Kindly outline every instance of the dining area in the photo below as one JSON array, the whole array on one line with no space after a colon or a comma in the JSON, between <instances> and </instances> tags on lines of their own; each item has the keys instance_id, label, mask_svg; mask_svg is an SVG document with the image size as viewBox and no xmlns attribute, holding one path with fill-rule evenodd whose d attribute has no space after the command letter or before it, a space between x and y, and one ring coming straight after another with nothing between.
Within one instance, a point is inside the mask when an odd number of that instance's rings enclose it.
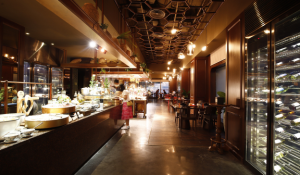
<instances>
[{"instance_id":1,"label":"dining area","mask_svg":"<svg viewBox=\"0 0 300 175\"><path fill-rule=\"evenodd\" d=\"M199 132L198 129L201 128L201 131L206 130L209 132L214 132L215 130L215 135L210 138L211 143L209 147L209 151L217 151L221 154L225 153L224 152L224 146L226 142L224 138L224 118L225 117L221 118L221 114L225 111L226 107L227 106L223 104L211 103L200 101L195 105L193 104L187 99L170 98L165 100L168 104L168 110L174 117L174 121L176 126L179 130L184 131Z\"/></svg>"}]
</instances>

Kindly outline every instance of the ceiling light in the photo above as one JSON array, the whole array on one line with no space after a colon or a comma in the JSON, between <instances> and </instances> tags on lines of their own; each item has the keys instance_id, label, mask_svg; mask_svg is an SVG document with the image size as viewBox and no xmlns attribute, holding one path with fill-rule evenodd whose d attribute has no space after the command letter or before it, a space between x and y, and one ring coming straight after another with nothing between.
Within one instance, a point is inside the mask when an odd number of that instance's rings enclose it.
<instances>
[{"instance_id":1,"label":"ceiling light","mask_svg":"<svg viewBox=\"0 0 300 175\"><path fill-rule=\"evenodd\" d=\"M169 66L167 69L170 70Z\"/></svg>"},{"instance_id":2,"label":"ceiling light","mask_svg":"<svg viewBox=\"0 0 300 175\"><path fill-rule=\"evenodd\" d=\"M195 44L192 43L192 42L189 42L188 46L187 44L187 51L188 49L187 55L192 56L194 53L194 48L196 47Z\"/></svg>"},{"instance_id":3,"label":"ceiling light","mask_svg":"<svg viewBox=\"0 0 300 175\"><path fill-rule=\"evenodd\" d=\"M30 33L26 32L26 35L30 35Z\"/></svg>"},{"instance_id":4,"label":"ceiling light","mask_svg":"<svg viewBox=\"0 0 300 175\"><path fill-rule=\"evenodd\" d=\"M184 59L185 57L186 56L182 53L179 53L178 55L178 59Z\"/></svg>"},{"instance_id":5,"label":"ceiling light","mask_svg":"<svg viewBox=\"0 0 300 175\"><path fill-rule=\"evenodd\" d=\"M203 46L202 49L202 51L206 51L207 47L208 46Z\"/></svg>"},{"instance_id":6,"label":"ceiling light","mask_svg":"<svg viewBox=\"0 0 300 175\"><path fill-rule=\"evenodd\" d=\"M270 30L264 30L264 33L269 34L270 32Z\"/></svg>"},{"instance_id":7,"label":"ceiling light","mask_svg":"<svg viewBox=\"0 0 300 175\"><path fill-rule=\"evenodd\" d=\"M185 68L182 68L184 67L180 68L182 70Z\"/></svg>"},{"instance_id":8,"label":"ceiling light","mask_svg":"<svg viewBox=\"0 0 300 175\"><path fill-rule=\"evenodd\" d=\"M92 48L96 48L96 44L97 46L96 42L92 41L89 43L89 46Z\"/></svg>"},{"instance_id":9,"label":"ceiling light","mask_svg":"<svg viewBox=\"0 0 300 175\"><path fill-rule=\"evenodd\" d=\"M173 80L172 79L171 75L169 78L169 81Z\"/></svg>"},{"instance_id":10,"label":"ceiling light","mask_svg":"<svg viewBox=\"0 0 300 175\"><path fill-rule=\"evenodd\" d=\"M178 29L172 29L171 32L172 34L176 34L177 30Z\"/></svg>"},{"instance_id":11,"label":"ceiling light","mask_svg":"<svg viewBox=\"0 0 300 175\"><path fill-rule=\"evenodd\" d=\"M106 51L105 50L104 48L100 48L102 49L100 50L102 53Z\"/></svg>"},{"instance_id":12,"label":"ceiling light","mask_svg":"<svg viewBox=\"0 0 300 175\"><path fill-rule=\"evenodd\" d=\"M4 54L4 57L8 58L8 54Z\"/></svg>"},{"instance_id":13,"label":"ceiling light","mask_svg":"<svg viewBox=\"0 0 300 175\"><path fill-rule=\"evenodd\" d=\"M14 57L11 57L11 59L14 59Z\"/></svg>"},{"instance_id":14,"label":"ceiling light","mask_svg":"<svg viewBox=\"0 0 300 175\"><path fill-rule=\"evenodd\" d=\"M170 65L172 61L170 61L169 60L168 65Z\"/></svg>"},{"instance_id":15,"label":"ceiling light","mask_svg":"<svg viewBox=\"0 0 300 175\"><path fill-rule=\"evenodd\" d=\"M54 43L51 43L51 45L54 45Z\"/></svg>"},{"instance_id":16,"label":"ceiling light","mask_svg":"<svg viewBox=\"0 0 300 175\"><path fill-rule=\"evenodd\" d=\"M175 67L173 70L174 74L176 71Z\"/></svg>"},{"instance_id":17,"label":"ceiling light","mask_svg":"<svg viewBox=\"0 0 300 175\"><path fill-rule=\"evenodd\" d=\"M166 80L166 77L163 77L164 80Z\"/></svg>"}]
</instances>

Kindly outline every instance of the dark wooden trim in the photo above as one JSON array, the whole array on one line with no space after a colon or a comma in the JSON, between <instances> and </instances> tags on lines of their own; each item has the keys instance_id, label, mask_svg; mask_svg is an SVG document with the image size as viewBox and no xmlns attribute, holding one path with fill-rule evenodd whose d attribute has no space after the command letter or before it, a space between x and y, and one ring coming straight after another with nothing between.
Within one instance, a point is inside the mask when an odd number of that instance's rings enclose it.
<instances>
[{"instance_id":1,"label":"dark wooden trim","mask_svg":"<svg viewBox=\"0 0 300 175\"><path fill-rule=\"evenodd\" d=\"M18 69L17 76L17 81L23 81L24 73L24 69L25 51L25 27L11 21L0 16L0 50L1 58L2 58L2 34L3 31L2 26L3 24L11 27L19 31L18 46L18 53L17 58L18 66L17 64ZM23 85L18 85L17 88L17 90L23 90ZM2 71L0 74L0 79L2 79ZM2 59L1 59L0 64L1 68L2 66Z\"/></svg>"},{"instance_id":2,"label":"dark wooden trim","mask_svg":"<svg viewBox=\"0 0 300 175\"><path fill-rule=\"evenodd\" d=\"M95 21L88 16L77 4L74 0L58 0L65 6L79 18L96 33L107 43L111 46L125 58L132 64L136 67L137 66L135 62L119 47L111 38L106 35L104 31L97 26L96 28L95 25L96 23L97 25L98 21Z\"/></svg>"},{"instance_id":3,"label":"dark wooden trim","mask_svg":"<svg viewBox=\"0 0 300 175\"><path fill-rule=\"evenodd\" d=\"M221 61L216 63L215 64L210 66L210 70L217 67L222 66L225 64L226 64L226 59L225 59Z\"/></svg>"},{"instance_id":4,"label":"dark wooden trim","mask_svg":"<svg viewBox=\"0 0 300 175\"><path fill-rule=\"evenodd\" d=\"M63 68L128 68L128 66L124 64L118 64L118 67L109 67L105 64L89 63L84 64L86 63L62 63L61 66Z\"/></svg>"},{"instance_id":5,"label":"dark wooden trim","mask_svg":"<svg viewBox=\"0 0 300 175\"><path fill-rule=\"evenodd\" d=\"M2 48L3 34L3 27L2 22L3 24L3 18L0 17L0 56L1 54L0 59L0 64L1 68L0 75L0 80L2 80L2 59L3 61L2 56ZM0 90L1 88L1 83L0 85ZM1 102L0 104L1 106Z\"/></svg>"}]
</instances>

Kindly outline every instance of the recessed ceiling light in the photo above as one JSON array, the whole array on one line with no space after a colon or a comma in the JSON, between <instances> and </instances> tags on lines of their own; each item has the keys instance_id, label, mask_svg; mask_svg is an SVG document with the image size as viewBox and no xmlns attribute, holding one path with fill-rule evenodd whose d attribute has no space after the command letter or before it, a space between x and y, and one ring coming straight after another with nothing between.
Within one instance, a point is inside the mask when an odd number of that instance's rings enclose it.
<instances>
[{"instance_id":1,"label":"recessed ceiling light","mask_svg":"<svg viewBox=\"0 0 300 175\"><path fill-rule=\"evenodd\" d=\"M26 35L30 35L30 33L26 32Z\"/></svg>"},{"instance_id":2,"label":"recessed ceiling light","mask_svg":"<svg viewBox=\"0 0 300 175\"><path fill-rule=\"evenodd\" d=\"M54 43L51 43L51 45L54 45Z\"/></svg>"}]
</instances>

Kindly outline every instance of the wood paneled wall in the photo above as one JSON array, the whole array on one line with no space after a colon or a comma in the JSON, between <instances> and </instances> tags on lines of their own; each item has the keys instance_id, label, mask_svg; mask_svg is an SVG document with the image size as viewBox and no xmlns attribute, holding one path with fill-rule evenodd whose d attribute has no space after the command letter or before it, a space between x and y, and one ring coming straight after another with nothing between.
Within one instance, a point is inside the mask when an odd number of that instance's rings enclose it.
<instances>
[{"instance_id":1,"label":"wood paneled wall","mask_svg":"<svg viewBox=\"0 0 300 175\"><path fill-rule=\"evenodd\" d=\"M177 91L177 77L173 77L175 78L171 78L173 79L171 80L169 86L170 84L169 91L170 92ZM162 91L161 93L163 93Z\"/></svg>"},{"instance_id":2,"label":"wood paneled wall","mask_svg":"<svg viewBox=\"0 0 300 175\"><path fill-rule=\"evenodd\" d=\"M226 102L229 106L226 110L226 126L225 137L227 141L227 145L232 152L242 161L244 160L245 146L245 111L243 102L244 100L244 78L244 65L243 67L244 59L244 24L243 13L227 27L227 37L226 39L227 49L226 80L227 78L226 91Z\"/></svg>"},{"instance_id":3,"label":"wood paneled wall","mask_svg":"<svg viewBox=\"0 0 300 175\"><path fill-rule=\"evenodd\" d=\"M203 102L208 102L209 96L209 76L210 58L208 57L204 57L202 58L196 58L191 61L190 78L190 99L191 103L196 103L200 100L205 101Z\"/></svg>"},{"instance_id":4,"label":"wood paneled wall","mask_svg":"<svg viewBox=\"0 0 300 175\"><path fill-rule=\"evenodd\" d=\"M180 73L181 75L180 74L181 78L180 89L180 95L182 95L183 91L183 89L188 92L190 89L190 69L188 68L183 69Z\"/></svg>"}]
</instances>

